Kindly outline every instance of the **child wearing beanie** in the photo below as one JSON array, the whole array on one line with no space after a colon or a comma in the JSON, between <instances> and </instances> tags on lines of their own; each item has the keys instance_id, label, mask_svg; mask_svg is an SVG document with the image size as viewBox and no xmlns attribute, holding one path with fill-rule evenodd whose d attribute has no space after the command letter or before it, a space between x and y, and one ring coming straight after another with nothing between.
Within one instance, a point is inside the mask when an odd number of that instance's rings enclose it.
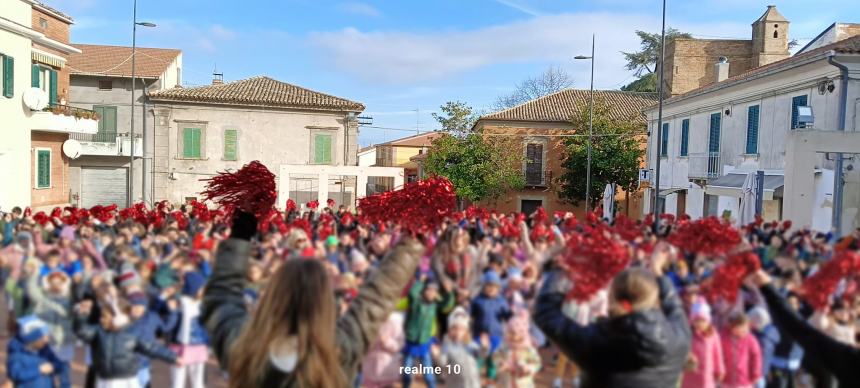
<instances>
[{"instance_id":1,"label":"child wearing beanie","mask_svg":"<svg viewBox=\"0 0 860 388\"><path fill-rule=\"evenodd\" d=\"M505 330L505 342L493 356L498 369L498 378L499 386L505 387L530 388L535 386L534 377L541 368L541 358L534 346L529 335L529 324L527 314L521 313L511 318L507 323Z\"/></svg>"},{"instance_id":2,"label":"child wearing beanie","mask_svg":"<svg viewBox=\"0 0 860 388\"><path fill-rule=\"evenodd\" d=\"M725 371L720 339L712 324L711 309L705 300L700 298L691 305L690 320L693 331L690 354L689 354L682 379L682 388L716 388L718 382L722 380L725 375Z\"/></svg>"},{"instance_id":3,"label":"child wearing beanie","mask_svg":"<svg viewBox=\"0 0 860 388\"><path fill-rule=\"evenodd\" d=\"M18 333L9 342L7 348L7 363L6 367L9 378L15 387L70 387L68 364L60 360L49 345L50 337L47 325L34 316L26 316L18 319Z\"/></svg>"},{"instance_id":4,"label":"child wearing beanie","mask_svg":"<svg viewBox=\"0 0 860 388\"><path fill-rule=\"evenodd\" d=\"M480 388L480 372L477 360L488 355L490 342L486 340L481 343L474 341L470 333L469 313L462 307L456 307L448 317L447 322L448 329L440 349L434 346L433 351L438 363L442 367L442 371L446 376L445 381L448 386L468 388Z\"/></svg>"}]
</instances>

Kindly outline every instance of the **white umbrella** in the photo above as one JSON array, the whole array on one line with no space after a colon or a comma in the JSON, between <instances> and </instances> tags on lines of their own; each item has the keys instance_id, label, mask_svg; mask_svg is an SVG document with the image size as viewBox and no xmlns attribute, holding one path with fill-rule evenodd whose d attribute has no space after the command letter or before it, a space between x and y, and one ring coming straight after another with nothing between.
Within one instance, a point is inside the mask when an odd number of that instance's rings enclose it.
<instances>
[{"instance_id":1,"label":"white umbrella","mask_svg":"<svg viewBox=\"0 0 860 388\"><path fill-rule=\"evenodd\" d=\"M613 218L614 196L614 188L612 184L607 184L604 191L603 200L603 218L612 223Z\"/></svg>"},{"instance_id":2,"label":"white umbrella","mask_svg":"<svg viewBox=\"0 0 860 388\"><path fill-rule=\"evenodd\" d=\"M755 209L756 203L756 191L757 180L755 172L749 172L746 177L743 185L741 189L742 193L740 204L739 213L737 220L740 226L743 226L748 224L754 222L756 213Z\"/></svg>"}]
</instances>

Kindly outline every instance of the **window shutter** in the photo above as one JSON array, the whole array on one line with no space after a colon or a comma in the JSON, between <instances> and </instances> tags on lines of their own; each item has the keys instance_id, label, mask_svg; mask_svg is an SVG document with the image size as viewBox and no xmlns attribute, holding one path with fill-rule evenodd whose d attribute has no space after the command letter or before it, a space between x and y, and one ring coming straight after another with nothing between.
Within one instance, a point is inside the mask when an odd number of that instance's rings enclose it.
<instances>
[{"instance_id":1,"label":"window shutter","mask_svg":"<svg viewBox=\"0 0 860 388\"><path fill-rule=\"evenodd\" d=\"M52 69L49 72L50 75L49 88L50 105L56 105L58 102L58 72Z\"/></svg>"},{"instance_id":2,"label":"window shutter","mask_svg":"<svg viewBox=\"0 0 860 388\"><path fill-rule=\"evenodd\" d=\"M807 98L806 94L801 96L796 96L792 98L791 124L791 129L795 129L798 128L798 111L797 106L807 106Z\"/></svg>"},{"instance_id":3,"label":"window shutter","mask_svg":"<svg viewBox=\"0 0 860 388\"><path fill-rule=\"evenodd\" d=\"M237 130L233 129L227 129L224 133L224 160L237 160Z\"/></svg>"},{"instance_id":4,"label":"window shutter","mask_svg":"<svg viewBox=\"0 0 860 388\"><path fill-rule=\"evenodd\" d=\"M719 152L720 132L721 113L713 113L710 117L709 144L709 152Z\"/></svg>"},{"instance_id":5,"label":"window shutter","mask_svg":"<svg viewBox=\"0 0 860 388\"><path fill-rule=\"evenodd\" d=\"M193 147L192 152L194 158L201 158L202 153L201 146L201 128L193 128L192 130L194 142L193 140Z\"/></svg>"},{"instance_id":6,"label":"window shutter","mask_svg":"<svg viewBox=\"0 0 860 388\"><path fill-rule=\"evenodd\" d=\"M757 143L758 139L759 117L759 105L753 105L748 108L748 124L747 129L746 150L745 154L755 154L758 152Z\"/></svg>"},{"instance_id":7,"label":"window shutter","mask_svg":"<svg viewBox=\"0 0 860 388\"><path fill-rule=\"evenodd\" d=\"M113 106L104 107L104 114L102 117L107 119L104 128L106 133L109 133L115 135L117 131L117 107Z\"/></svg>"},{"instance_id":8,"label":"window shutter","mask_svg":"<svg viewBox=\"0 0 860 388\"><path fill-rule=\"evenodd\" d=\"M689 119L683 119L682 122L682 127L680 155L683 156L688 156L689 136Z\"/></svg>"},{"instance_id":9,"label":"window shutter","mask_svg":"<svg viewBox=\"0 0 860 388\"><path fill-rule=\"evenodd\" d=\"M11 98L14 96L14 58L10 56L3 55L3 93L4 97Z\"/></svg>"},{"instance_id":10,"label":"window shutter","mask_svg":"<svg viewBox=\"0 0 860 388\"><path fill-rule=\"evenodd\" d=\"M669 128L669 124L667 123L663 123L662 126L661 148L660 155L663 156L667 156L668 154Z\"/></svg>"},{"instance_id":11,"label":"window shutter","mask_svg":"<svg viewBox=\"0 0 860 388\"><path fill-rule=\"evenodd\" d=\"M183 128L183 152L182 154L184 158L192 158L193 142L193 128Z\"/></svg>"},{"instance_id":12,"label":"window shutter","mask_svg":"<svg viewBox=\"0 0 860 388\"><path fill-rule=\"evenodd\" d=\"M99 115L100 119L98 123L98 133L100 134L105 133L105 129L107 118L106 120L105 107L101 106L93 106L93 111Z\"/></svg>"},{"instance_id":13,"label":"window shutter","mask_svg":"<svg viewBox=\"0 0 860 388\"><path fill-rule=\"evenodd\" d=\"M314 139L315 143L314 154L314 163L322 164L326 164L331 163L331 135L317 134Z\"/></svg>"},{"instance_id":14,"label":"window shutter","mask_svg":"<svg viewBox=\"0 0 860 388\"><path fill-rule=\"evenodd\" d=\"M526 149L526 178L527 184L537 185L542 184L542 172L543 168L542 164L543 152L543 145L534 143L532 144L527 144Z\"/></svg>"},{"instance_id":15,"label":"window shutter","mask_svg":"<svg viewBox=\"0 0 860 388\"><path fill-rule=\"evenodd\" d=\"M37 88L41 87L40 82L41 71L41 67L37 64L33 64L31 67L31 86Z\"/></svg>"},{"instance_id":16,"label":"window shutter","mask_svg":"<svg viewBox=\"0 0 860 388\"><path fill-rule=\"evenodd\" d=\"M37 178L37 188L46 188L50 187L51 182L50 181L50 151L44 150L37 150L37 163L38 167Z\"/></svg>"}]
</instances>

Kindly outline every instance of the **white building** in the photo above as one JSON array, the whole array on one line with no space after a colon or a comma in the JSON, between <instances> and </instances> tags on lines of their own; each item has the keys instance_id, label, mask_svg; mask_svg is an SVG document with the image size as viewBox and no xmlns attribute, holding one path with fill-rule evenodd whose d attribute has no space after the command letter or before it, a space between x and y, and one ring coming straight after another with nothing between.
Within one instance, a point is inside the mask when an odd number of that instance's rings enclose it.
<instances>
[{"instance_id":1,"label":"white building","mask_svg":"<svg viewBox=\"0 0 860 388\"><path fill-rule=\"evenodd\" d=\"M855 152L845 155L843 229L858 227L858 208L860 204L860 149L844 148L860 129L860 35L808 50L789 58L763 66L668 99L664 103L662 128L657 128L658 108L654 106L646 110L649 126L648 165L653 170L659 157L661 164L658 204L666 213L677 214L686 213L694 218L711 215L721 215L727 210L737 217L743 174L762 169L766 172L763 216L767 220L792 219L798 227L810 226L818 230L830 230L834 187L834 154L823 151ZM850 73L847 90L846 133L839 136L816 136L827 141L811 148L816 154L797 165L795 151L808 146L810 136L816 138L815 133L838 130L842 79L840 69L828 62L828 58L848 66ZM815 114L811 123L803 123L798 107L810 106ZM716 75L729 74L724 67L731 66L731 57L716 65ZM662 145L657 145L657 130L663 133ZM644 211L652 212L649 200ZM797 182L805 182L802 190Z\"/></svg>"}]
</instances>

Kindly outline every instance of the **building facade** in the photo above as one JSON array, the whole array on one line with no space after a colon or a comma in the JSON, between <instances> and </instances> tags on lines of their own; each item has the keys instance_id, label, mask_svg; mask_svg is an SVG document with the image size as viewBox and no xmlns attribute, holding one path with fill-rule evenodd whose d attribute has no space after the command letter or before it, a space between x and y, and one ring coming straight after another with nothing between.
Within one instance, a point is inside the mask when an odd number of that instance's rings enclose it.
<instances>
[{"instance_id":1,"label":"building facade","mask_svg":"<svg viewBox=\"0 0 860 388\"><path fill-rule=\"evenodd\" d=\"M81 144L81 156L70 162L70 182L72 203L85 207L115 203L123 206L127 205L129 182L133 190L132 201L153 203L151 192L143 189L151 177L144 171L151 171L153 135L151 122L147 122L148 94L182 85L182 51L173 49L137 47L135 51L135 89L134 136L130 136L132 123L132 108L131 47L81 44L74 44L81 52L69 56L70 78L70 105L77 107L94 110L102 116L96 134L76 134L71 137ZM129 172L132 153L135 157L131 178Z\"/></svg>"},{"instance_id":2,"label":"building facade","mask_svg":"<svg viewBox=\"0 0 860 388\"><path fill-rule=\"evenodd\" d=\"M525 180L525 188L483 205L505 212L523 211L530 212L541 206L549 212L562 211L584 212L583 205L575 206L559 196L560 187L558 181L564 172L562 162L565 152L564 135L587 133L587 128L574 128L570 119L579 113L580 107L587 106L589 99L589 90L566 89L507 109L480 117L474 126L475 130L490 136L508 135L520 139L523 162L523 173ZM596 100L602 100L609 106L612 117L641 123L643 131L646 121L641 113L644 108L656 102L646 94L602 90L594 91ZM638 217L641 206L641 192L623 193L616 197L618 213ZM582 180L586 180L586 171L581 171Z\"/></svg>"},{"instance_id":3,"label":"building facade","mask_svg":"<svg viewBox=\"0 0 860 388\"><path fill-rule=\"evenodd\" d=\"M147 119L154 136L152 169L146 172L151 175L151 197L158 201L164 199L174 202L184 202L199 197L207 179L222 171L235 170L254 160L259 160L277 174L281 165L357 166L357 116L365 107L360 103L325 94L265 77L255 77L234 82L198 87L169 89L151 93ZM315 199L320 191L317 176L308 176L303 172L289 178L289 188L278 188L301 203ZM327 193L339 203L353 203L356 196L355 179L329 174Z\"/></svg>"}]
</instances>

